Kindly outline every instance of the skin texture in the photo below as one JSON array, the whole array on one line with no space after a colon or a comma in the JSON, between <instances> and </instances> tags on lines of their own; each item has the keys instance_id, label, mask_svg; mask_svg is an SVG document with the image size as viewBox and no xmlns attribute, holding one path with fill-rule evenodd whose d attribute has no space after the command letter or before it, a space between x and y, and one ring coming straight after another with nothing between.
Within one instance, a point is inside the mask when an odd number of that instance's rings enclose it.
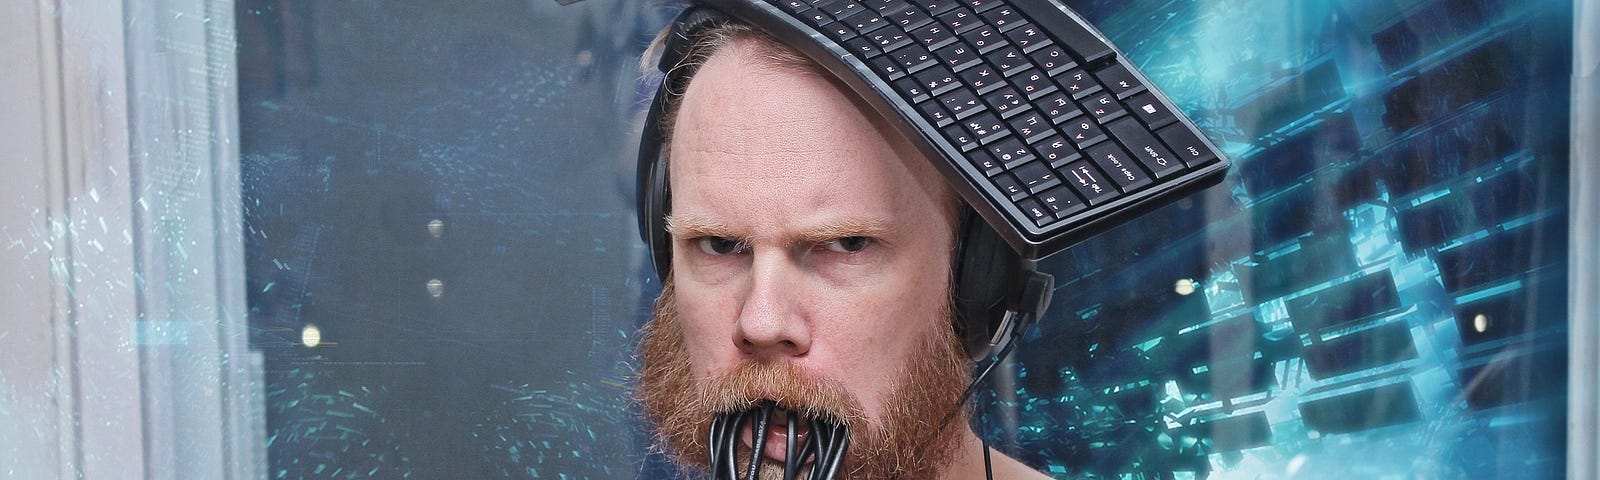
<instances>
[{"instance_id":1,"label":"skin texture","mask_svg":"<svg viewBox=\"0 0 1600 480\"><path fill-rule=\"evenodd\" d=\"M954 409L969 368L951 333L948 292L955 217L953 195L926 158L836 82L815 70L766 61L767 42L737 38L709 57L686 89L668 149L673 209L668 221L673 253L671 280L642 344L641 401L681 462L699 462L700 414L758 399L773 399L793 409L824 411L854 424L852 444L867 452L920 441L923 448L877 458L878 462L915 464L865 468L857 457L854 475L911 478L983 478L982 447L961 414L939 433L934 425ZM1018 462L994 452L995 478L1045 478ZM662 410L691 412L679 419Z\"/></svg>"}]
</instances>

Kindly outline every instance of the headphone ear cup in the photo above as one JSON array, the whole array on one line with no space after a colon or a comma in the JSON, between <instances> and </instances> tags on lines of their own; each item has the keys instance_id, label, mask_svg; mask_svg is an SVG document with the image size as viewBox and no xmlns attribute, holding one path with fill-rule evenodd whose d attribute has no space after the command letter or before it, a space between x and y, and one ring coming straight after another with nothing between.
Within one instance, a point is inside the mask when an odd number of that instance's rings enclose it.
<instances>
[{"instance_id":1,"label":"headphone ear cup","mask_svg":"<svg viewBox=\"0 0 1600 480\"><path fill-rule=\"evenodd\" d=\"M1022 266L1021 259L989 224L968 207L964 207L960 229L961 233L954 261L953 284L957 335L961 338L966 353L975 360L989 356L989 343L1000 326L1008 307L1005 299L1016 290Z\"/></svg>"}]
</instances>

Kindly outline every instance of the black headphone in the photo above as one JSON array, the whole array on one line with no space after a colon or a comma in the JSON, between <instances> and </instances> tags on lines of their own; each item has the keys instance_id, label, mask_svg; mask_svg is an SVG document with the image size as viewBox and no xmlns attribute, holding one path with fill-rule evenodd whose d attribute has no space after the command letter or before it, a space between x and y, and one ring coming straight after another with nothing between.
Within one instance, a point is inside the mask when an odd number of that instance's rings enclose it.
<instances>
[{"instance_id":1,"label":"black headphone","mask_svg":"<svg viewBox=\"0 0 1600 480\"><path fill-rule=\"evenodd\" d=\"M952 269L956 332L969 356L976 361L1001 351L1048 307L1054 278L1036 270L1035 262L1024 259L1008 245L996 230L969 207L963 205ZM664 280L670 272L672 244L664 224L671 204L667 168L659 159L664 139L664 111L671 94L684 91L696 65L680 65L698 38L707 28L729 23L733 17L708 6L696 4L689 7L675 19L666 37L658 66L663 78L646 117L638 158L638 218L641 237L648 246L658 277ZM857 91L858 95L874 93Z\"/></svg>"}]
</instances>

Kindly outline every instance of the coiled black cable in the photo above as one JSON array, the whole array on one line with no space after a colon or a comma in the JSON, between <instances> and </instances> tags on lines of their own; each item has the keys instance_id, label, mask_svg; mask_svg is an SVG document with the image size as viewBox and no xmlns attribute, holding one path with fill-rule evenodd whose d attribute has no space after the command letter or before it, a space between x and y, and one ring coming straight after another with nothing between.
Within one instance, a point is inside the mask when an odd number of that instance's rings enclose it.
<instances>
[{"instance_id":1,"label":"coiled black cable","mask_svg":"<svg viewBox=\"0 0 1600 480\"><path fill-rule=\"evenodd\" d=\"M709 453L712 477L718 480L736 480L740 478L738 468L739 451L742 444L740 432L746 424L752 427L751 446L743 478L747 480L755 480L758 474L767 435L774 421L771 417L777 406L768 400L742 412L725 412L713 417L709 435ZM789 410L784 421L788 433L785 444L784 478L788 480L797 479L805 462L811 461L808 479L831 480L837 477L849 444L849 426L829 419L815 418L806 419L811 432L802 443L798 442L797 428L802 420L797 412Z\"/></svg>"}]
</instances>

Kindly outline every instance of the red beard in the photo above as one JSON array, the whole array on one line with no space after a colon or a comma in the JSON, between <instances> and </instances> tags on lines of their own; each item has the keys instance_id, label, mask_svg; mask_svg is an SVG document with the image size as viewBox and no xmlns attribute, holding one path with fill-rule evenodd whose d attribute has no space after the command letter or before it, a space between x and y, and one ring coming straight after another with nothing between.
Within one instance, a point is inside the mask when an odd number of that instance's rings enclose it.
<instances>
[{"instance_id":1,"label":"red beard","mask_svg":"<svg viewBox=\"0 0 1600 480\"><path fill-rule=\"evenodd\" d=\"M879 419L866 419L860 401L835 379L813 377L788 363L746 362L734 366L729 373L714 378L696 378L692 371L675 302L674 289L669 279L657 301L654 316L643 332L638 352L642 365L635 394L646 418L654 423L661 447L680 465L702 473L708 471L708 437L712 418L719 413L745 410L763 400L772 400L785 409L809 416L828 416L850 426L850 446L841 471L843 479L933 478L948 464L969 415L964 408L953 413L970 378L970 366L951 328L933 328L911 352L929 352L925 355L904 359L896 372L886 372L893 384ZM781 478L782 465L764 458L761 478ZM957 416L941 427L938 423L951 413Z\"/></svg>"}]
</instances>

